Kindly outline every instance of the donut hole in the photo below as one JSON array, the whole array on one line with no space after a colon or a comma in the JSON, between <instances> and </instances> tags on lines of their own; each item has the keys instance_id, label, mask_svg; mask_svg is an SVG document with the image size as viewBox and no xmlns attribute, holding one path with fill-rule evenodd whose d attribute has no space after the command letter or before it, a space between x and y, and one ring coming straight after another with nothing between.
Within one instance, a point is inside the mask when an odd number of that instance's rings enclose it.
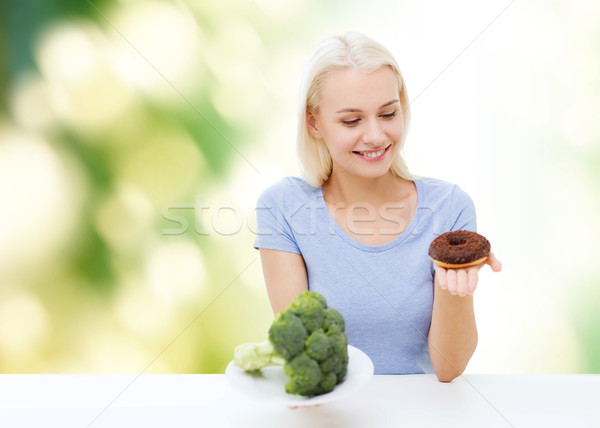
<instances>
[{"instance_id":1,"label":"donut hole","mask_svg":"<svg viewBox=\"0 0 600 428\"><path fill-rule=\"evenodd\" d=\"M451 236L449 239L449 244L453 246L464 245L467 241L465 237L459 236Z\"/></svg>"}]
</instances>

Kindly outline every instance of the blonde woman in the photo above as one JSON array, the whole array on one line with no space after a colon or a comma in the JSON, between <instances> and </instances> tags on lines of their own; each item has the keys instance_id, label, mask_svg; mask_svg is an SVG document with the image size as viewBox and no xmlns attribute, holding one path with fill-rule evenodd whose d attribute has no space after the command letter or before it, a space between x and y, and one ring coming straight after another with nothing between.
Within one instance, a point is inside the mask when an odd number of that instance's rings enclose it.
<instances>
[{"instance_id":1,"label":"blonde woman","mask_svg":"<svg viewBox=\"0 0 600 428\"><path fill-rule=\"evenodd\" d=\"M407 91L397 63L387 49L362 34L349 33L324 40L317 46L305 68L299 99L298 153L304 178L287 177L265 190L259 198L257 209L258 230L255 245L260 251L265 282L274 313L280 311L300 292L308 289L319 292L345 316L349 343L366 352L373 360L376 374L435 373L440 381L448 382L463 372L476 347L477 336L472 297L477 285L480 265L464 269L446 269L434 266L428 256L428 247L436 236L449 230L476 230L475 208L469 196L456 185L439 180L412 176L401 156L410 118ZM491 254L486 262L495 272L501 269L501 263Z\"/></svg>"}]
</instances>

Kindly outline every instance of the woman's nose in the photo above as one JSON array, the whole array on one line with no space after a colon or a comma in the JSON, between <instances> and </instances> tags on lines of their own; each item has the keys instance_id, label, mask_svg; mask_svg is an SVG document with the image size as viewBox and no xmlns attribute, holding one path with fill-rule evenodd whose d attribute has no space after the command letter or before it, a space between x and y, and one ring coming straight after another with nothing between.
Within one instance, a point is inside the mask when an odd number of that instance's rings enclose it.
<instances>
[{"instance_id":1,"label":"woman's nose","mask_svg":"<svg viewBox=\"0 0 600 428\"><path fill-rule=\"evenodd\" d=\"M365 124L363 135L363 142L370 144L376 144L380 142L384 139L384 131L380 123L376 120L368 120Z\"/></svg>"}]
</instances>

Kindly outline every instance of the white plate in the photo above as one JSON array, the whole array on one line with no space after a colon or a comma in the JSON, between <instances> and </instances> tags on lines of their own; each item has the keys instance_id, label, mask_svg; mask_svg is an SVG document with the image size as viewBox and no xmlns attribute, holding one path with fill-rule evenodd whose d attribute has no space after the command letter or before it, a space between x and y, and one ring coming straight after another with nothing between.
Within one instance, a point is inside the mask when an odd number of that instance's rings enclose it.
<instances>
[{"instance_id":1,"label":"white plate","mask_svg":"<svg viewBox=\"0 0 600 428\"><path fill-rule=\"evenodd\" d=\"M337 385L332 392L308 398L284 392L285 386L289 380L288 376L284 373L282 366L269 366L261 369L262 374L252 375L234 365L232 360L228 365L225 373L229 385L237 391L250 398L266 403L282 404L293 406L315 405L335 400L364 386L374 374L374 367L370 358L359 349L349 345L348 349L349 359L347 374L343 382Z\"/></svg>"}]
</instances>

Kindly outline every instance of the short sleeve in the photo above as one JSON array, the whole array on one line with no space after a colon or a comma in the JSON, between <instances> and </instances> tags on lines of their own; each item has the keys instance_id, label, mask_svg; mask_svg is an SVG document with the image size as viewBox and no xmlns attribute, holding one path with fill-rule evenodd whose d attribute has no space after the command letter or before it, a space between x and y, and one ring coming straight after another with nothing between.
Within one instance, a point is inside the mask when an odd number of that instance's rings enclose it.
<instances>
[{"instance_id":1,"label":"short sleeve","mask_svg":"<svg viewBox=\"0 0 600 428\"><path fill-rule=\"evenodd\" d=\"M282 191L276 186L272 186L264 191L259 197L256 208L256 236L254 244L254 249L264 248L302 254L296 242L292 228L286 216L286 206L288 206L290 201L286 201L286 193Z\"/></svg>"},{"instance_id":2,"label":"short sleeve","mask_svg":"<svg viewBox=\"0 0 600 428\"><path fill-rule=\"evenodd\" d=\"M462 190L459 186L455 185L452 194L450 206L451 222L451 226L450 230L467 230L475 232L477 231L476 213L474 203L468 194Z\"/></svg>"}]
</instances>

